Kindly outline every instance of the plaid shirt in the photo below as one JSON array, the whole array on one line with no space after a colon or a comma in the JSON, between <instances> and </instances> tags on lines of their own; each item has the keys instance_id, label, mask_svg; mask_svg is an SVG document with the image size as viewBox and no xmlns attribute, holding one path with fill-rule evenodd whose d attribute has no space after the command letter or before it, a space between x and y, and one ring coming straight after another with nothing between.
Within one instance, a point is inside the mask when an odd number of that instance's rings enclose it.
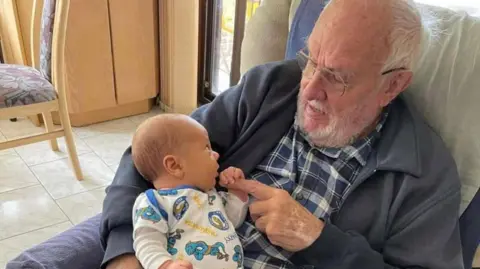
<instances>
[{"instance_id":1,"label":"plaid shirt","mask_svg":"<svg viewBox=\"0 0 480 269\"><path fill-rule=\"evenodd\" d=\"M251 172L250 177L265 184L288 191L291 196L317 217L324 220L328 219L333 212L338 211L344 199L344 195L352 185L361 167L366 165L366 161L389 113L384 112L374 131L368 136L357 141L353 144L342 148L320 148L313 145L295 122L271 153ZM257 230L249 215L243 225L236 230L244 248L244 268L296 268L289 260L293 254L271 244L266 236Z\"/></svg>"}]
</instances>

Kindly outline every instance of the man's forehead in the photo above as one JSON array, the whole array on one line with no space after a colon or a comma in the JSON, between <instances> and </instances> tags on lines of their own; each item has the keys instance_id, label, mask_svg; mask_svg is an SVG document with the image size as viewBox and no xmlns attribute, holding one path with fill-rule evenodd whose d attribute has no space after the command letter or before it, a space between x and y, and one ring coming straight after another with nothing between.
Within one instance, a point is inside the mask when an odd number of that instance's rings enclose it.
<instances>
[{"instance_id":1,"label":"man's forehead","mask_svg":"<svg viewBox=\"0 0 480 269\"><path fill-rule=\"evenodd\" d=\"M320 16L307 43L313 58L319 55L327 54L331 56L335 55L335 59L341 62L343 57L345 61L353 62L378 59L380 63L383 59L388 46L388 35L391 28L391 8L384 4L379 4L378 0L350 1L352 0L333 0L325 9ZM377 3L370 9L368 9L372 3ZM385 0L386 3L391 0Z\"/></svg>"}]
</instances>

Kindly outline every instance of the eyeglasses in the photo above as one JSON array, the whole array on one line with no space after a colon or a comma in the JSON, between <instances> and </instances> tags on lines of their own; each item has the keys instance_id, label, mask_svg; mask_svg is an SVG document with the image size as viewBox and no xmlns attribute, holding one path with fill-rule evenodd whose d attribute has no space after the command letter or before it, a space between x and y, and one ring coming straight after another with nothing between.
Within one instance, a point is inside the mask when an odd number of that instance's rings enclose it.
<instances>
[{"instance_id":1,"label":"eyeglasses","mask_svg":"<svg viewBox=\"0 0 480 269\"><path fill-rule=\"evenodd\" d=\"M315 74L319 73L322 80L325 84L325 87L330 90L334 93L343 96L346 90L352 86L348 82L348 78L352 74L343 74L339 72L336 72L328 68L323 68L319 69L317 63L314 62L307 53L305 48L297 53L297 59L302 70L304 78L311 80L315 75ZM406 70L406 68L394 68L381 73L382 76L399 70Z\"/></svg>"}]
</instances>

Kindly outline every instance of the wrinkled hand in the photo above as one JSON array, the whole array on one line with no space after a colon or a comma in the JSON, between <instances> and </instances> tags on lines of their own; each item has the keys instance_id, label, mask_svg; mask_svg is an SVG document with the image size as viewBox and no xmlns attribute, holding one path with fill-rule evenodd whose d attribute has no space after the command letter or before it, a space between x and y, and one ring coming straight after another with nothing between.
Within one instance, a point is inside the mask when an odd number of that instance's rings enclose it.
<instances>
[{"instance_id":1,"label":"wrinkled hand","mask_svg":"<svg viewBox=\"0 0 480 269\"><path fill-rule=\"evenodd\" d=\"M158 268L161 269L193 269L193 265L190 262L181 260L173 260L175 261L170 260L162 264L163 265Z\"/></svg>"},{"instance_id":2,"label":"wrinkled hand","mask_svg":"<svg viewBox=\"0 0 480 269\"><path fill-rule=\"evenodd\" d=\"M237 187L241 182L245 181L245 177L243 172L241 169L234 167L229 167L221 172L219 178L219 182L220 186L227 188L229 192L234 194L238 197L244 202L248 201L248 193L245 192Z\"/></svg>"},{"instance_id":3,"label":"wrinkled hand","mask_svg":"<svg viewBox=\"0 0 480 269\"><path fill-rule=\"evenodd\" d=\"M305 208L291 197L287 191L268 186L253 180L243 180L236 187L253 196L257 200L250 205L250 213L257 229L266 234L272 244L281 247L286 250L294 252L299 251L308 247L319 237L324 226L324 223L313 215Z\"/></svg>"}]
</instances>

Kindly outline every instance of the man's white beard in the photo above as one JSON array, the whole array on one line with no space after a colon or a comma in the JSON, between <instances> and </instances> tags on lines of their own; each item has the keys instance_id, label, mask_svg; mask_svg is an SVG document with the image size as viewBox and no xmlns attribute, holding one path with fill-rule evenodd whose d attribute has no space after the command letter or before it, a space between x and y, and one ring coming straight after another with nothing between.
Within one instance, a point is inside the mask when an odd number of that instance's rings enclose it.
<instances>
[{"instance_id":1,"label":"man's white beard","mask_svg":"<svg viewBox=\"0 0 480 269\"><path fill-rule=\"evenodd\" d=\"M306 104L302 103L298 97L297 107L298 123L300 128L308 137L312 143L319 147L340 148L355 142L358 138L376 119L376 117L369 119L368 115L363 115L365 105L359 104L345 111L339 116L334 116L330 113L326 114L329 116L329 121L327 126L319 126L313 131L307 132L304 127L305 121L305 108Z\"/></svg>"}]
</instances>

